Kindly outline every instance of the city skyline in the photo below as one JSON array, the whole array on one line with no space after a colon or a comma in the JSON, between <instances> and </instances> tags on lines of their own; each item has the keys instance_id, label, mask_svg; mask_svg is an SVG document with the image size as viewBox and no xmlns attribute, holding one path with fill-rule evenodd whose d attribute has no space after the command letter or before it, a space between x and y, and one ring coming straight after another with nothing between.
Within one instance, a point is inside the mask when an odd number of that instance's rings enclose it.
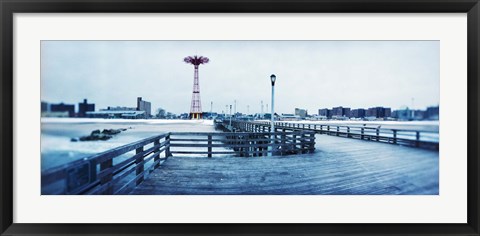
<instances>
[{"instance_id":1,"label":"city skyline","mask_svg":"<svg viewBox=\"0 0 480 236\"><path fill-rule=\"evenodd\" d=\"M200 87L203 112L209 112L213 101L213 112L221 113L227 105L237 104L236 112L261 113L261 100L267 113L266 105L270 103L270 74L276 74L277 80L275 87L275 112L280 113L293 113L295 108L307 109L311 115L317 113L318 109L340 106L365 109L378 106L390 107L394 110L404 107L419 109L439 105L439 41L433 41L42 41L41 100L45 102L75 104L85 98L96 104L97 110L111 106L133 106L138 96L152 103L152 114L159 107L176 114L189 113L193 74L191 68L181 60L187 55L205 55L212 61L200 69Z\"/></svg>"}]
</instances>

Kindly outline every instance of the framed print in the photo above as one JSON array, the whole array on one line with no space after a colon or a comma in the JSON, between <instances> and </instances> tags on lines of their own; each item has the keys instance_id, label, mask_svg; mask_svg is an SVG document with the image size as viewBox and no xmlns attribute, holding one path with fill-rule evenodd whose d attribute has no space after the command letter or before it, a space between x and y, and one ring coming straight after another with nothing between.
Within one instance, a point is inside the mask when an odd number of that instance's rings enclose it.
<instances>
[{"instance_id":1,"label":"framed print","mask_svg":"<svg viewBox=\"0 0 480 236\"><path fill-rule=\"evenodd\" d=\"M479 235L478 182L478 1L321 1L297 2L289 1L190 1L174 2L154 0L138 3L131 1L2 1L2 62L1 223L1 235L97 234L159 235L232 234L271 235L329 234L432 234Z\"/></svg>"}]
</instances>

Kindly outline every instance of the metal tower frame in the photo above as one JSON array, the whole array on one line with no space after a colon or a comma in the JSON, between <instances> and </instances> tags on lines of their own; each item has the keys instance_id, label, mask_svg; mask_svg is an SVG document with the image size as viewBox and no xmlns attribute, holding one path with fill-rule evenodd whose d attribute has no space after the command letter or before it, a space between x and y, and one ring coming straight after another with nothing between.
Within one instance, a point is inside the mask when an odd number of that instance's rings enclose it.
<instances>
[{"instance_id":1,"label":"metal tower frame","mask_svg":"<svg viewBox=\"0 0 480 236\"><path fill-rule=\"evenodd\" d=\"M195 65L194 66L194 80L192 97L189 117L192 119L201 119L202 117L202 111L200 94L199 79L199 75L198 68L199 70L199 65L208 63L209 62L209 58L195 55L196 56L190 57L192 56L186 57L184 58L184 62Z\"/></svg>"}]
</instances>

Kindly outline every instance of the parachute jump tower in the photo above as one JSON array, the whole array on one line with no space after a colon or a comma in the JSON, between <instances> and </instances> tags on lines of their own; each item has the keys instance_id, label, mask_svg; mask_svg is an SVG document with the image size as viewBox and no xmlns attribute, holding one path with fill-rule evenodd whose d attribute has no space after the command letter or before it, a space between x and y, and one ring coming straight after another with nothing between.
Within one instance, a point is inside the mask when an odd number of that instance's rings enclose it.
<instances>
[{"instance_id":1,"label":"parachute jump tower","mask_svg":"<svg viewBox=\"0 0 480 236\"><path fill-rule=\"evenodd\" d=\"M184 58L184 62L189 64L193 64L194 66L194 79L193 92L192 96L190 112L189 117L192 119L201 119L202 117L202 112L200 95L199 80L198 71L199 65L208 63L209 62L209 58L195 55L196 56L189 56Z\"/></svg>"}]
</instances>

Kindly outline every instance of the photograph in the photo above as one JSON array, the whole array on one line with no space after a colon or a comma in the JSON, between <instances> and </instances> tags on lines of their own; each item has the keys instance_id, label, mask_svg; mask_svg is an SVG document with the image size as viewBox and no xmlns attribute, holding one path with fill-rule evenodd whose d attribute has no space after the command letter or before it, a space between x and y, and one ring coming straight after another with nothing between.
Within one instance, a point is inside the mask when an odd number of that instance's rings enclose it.
<instances>
[{"instance_id":1,"label":"photograph","mask_svg":"<svg viewBox=\"0 0 480 236\"><path fill-rule=\"evenodd\" d=\"M40 101L41 195L435 195L440 195L439 163L440 99L440 41L435 40L121 40L41 40L40 45Z\"/></svg>"}]
</instances>

